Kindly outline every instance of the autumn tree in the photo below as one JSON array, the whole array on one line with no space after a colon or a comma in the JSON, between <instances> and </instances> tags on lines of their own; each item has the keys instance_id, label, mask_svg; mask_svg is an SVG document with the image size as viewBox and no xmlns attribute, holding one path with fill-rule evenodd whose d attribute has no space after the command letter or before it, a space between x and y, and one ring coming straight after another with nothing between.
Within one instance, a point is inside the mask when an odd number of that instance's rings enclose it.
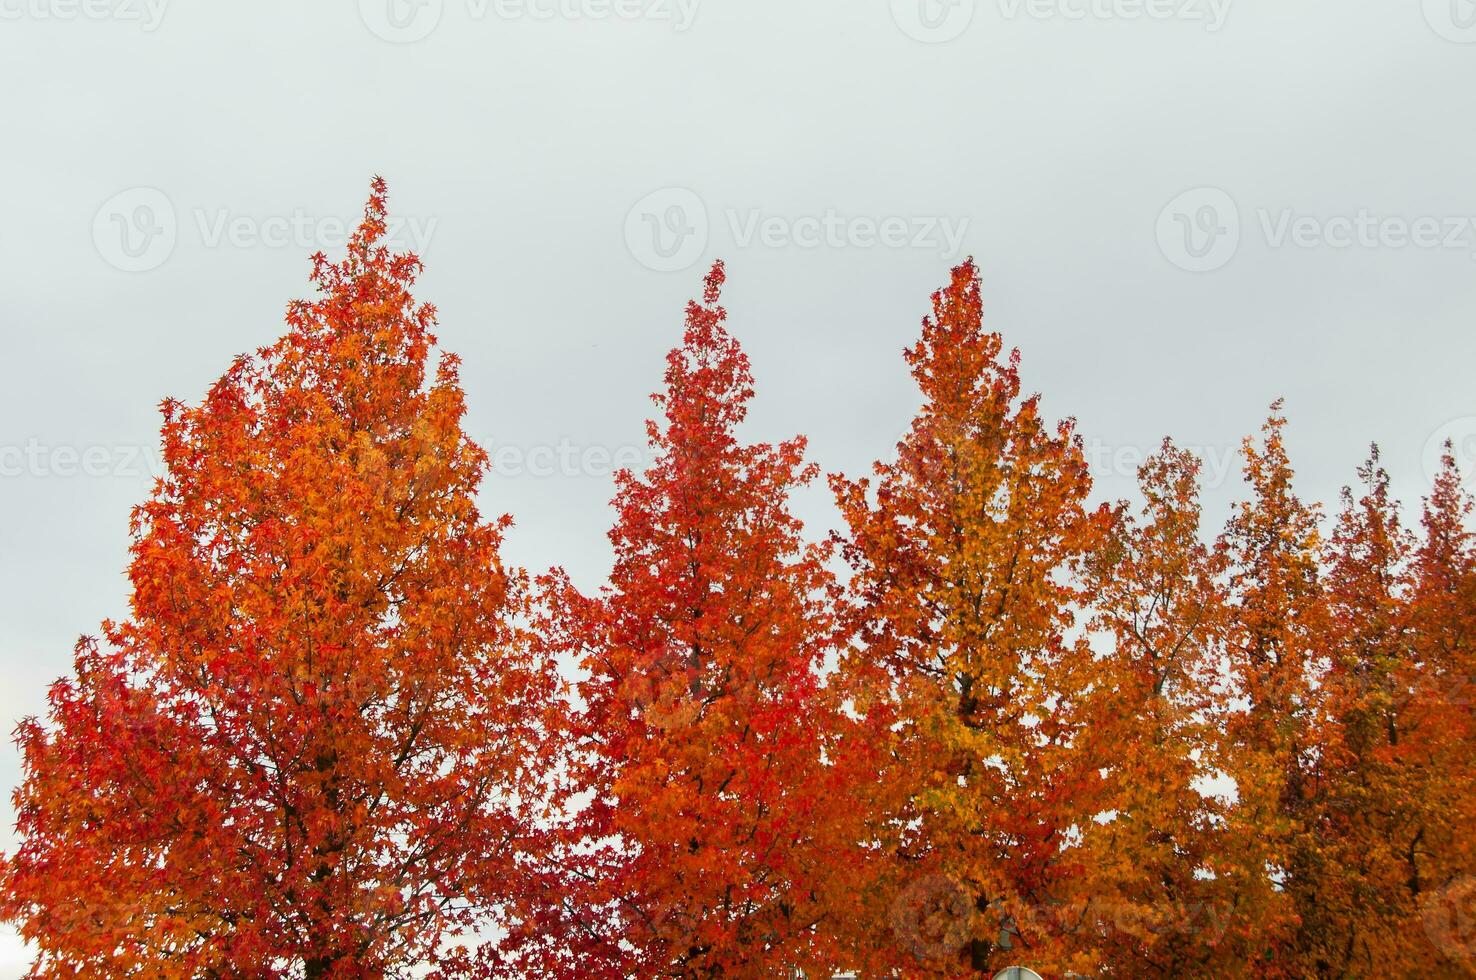
<instances>
[{"instance_id":1,"label":"autumn tree","mask_svg":"<svg viewBox=\"0 0 1476 980\"><path fill-rule=\"evenodd\" d=\"M1318 651L1326 663L1318 676L1315 752L1305 844L1289 885L1299 920L1292 955L1305 972L1344 976L1380 976L1434 964L1421 927L1419 902L1420 852L1432 815L1426 812L1432 760L1412 754L1414 734L1437 719L1411 713L1413 691L1422 681L1410 615L1412 536L1403 526L1376 448L1359 472L1361 492L1346 489L1324 560L1325 613Z\"/></svg>"},{"instance_id":2,"label":"autumn tree","mask_svg":"<svg viewBox=\"0 0 1476 980\"><path fill-rule=\"evenodd\" d=\"M954 269L949 285L935 294L920 340L904 354L925 401L892 461L876 464L874 480L832 480L848 528L845 543L858 617L856 645L842 666L863 711L886 720L878 729L897 776L874 799L876 838L893 858L890 874L876 884L891 904L889 920L869 923L872 943L893 951L896 970L969 977L1027 955L1039 969L1064 969L1071 952L1059 939L1077 923L1056 916L1080 870L1070 852L1076 825L1096 794L1097 774L1080 766L1072 750L1088 652L1076 628L1084 594L1069 573L1095 548L1111 515L1086 505L1091 484L1082 447L1071 422L1047 423L1036 396L1023 397L1016 353L1006 354L999 334L984 330L978 273L970 261Z\"/></svg>"},{"instance_id":3,"label":"autumn tree","mask_svg":"<svg viewBox=\"0 0 1476 980\"><path fill-rule=\"evenodd\" d=\"M525 578L498 558L504 522L485 520L473 501L488 459L460 428L465 407L454 356L442 355L431 373L433 310L410 295L421 262L385 247L385 186L378 180L343 261L314 256L315 299L289 305L286 336L252 356L239 356L198 405L164 402L162 440L167 473L132 518L131 615L78 644L74 674L51 688L49 717L19 726L25 780L16 794L20 843L3 868L3 912L36 948L32 977L365 977L399 975L412 963L433 964L446 943L486 923L488 911L535 884L536 818L545 745L541 716L556 681L514 624L526 602Z\"/></svg>"},{"instance_id":4,"label":"autumn tree","mask_svg":"<svg viewBox=\"0 0 1476 980\"><path fill-rule=\"evenodd\" d=\"M1400 879L1410 895L1418 896L1424 935L1434 950L1441 975L1476 976L1476 932L1470 911L1476 906L1476 838L1470 831L1476 823L1476 537L1469 528L1474 504L1463 482L1452 445L1446 444L1440 468L1423 509L1419 542L1414 551L1410 608L1411 643L1418 672L1400 691L1411 699L1405 714L1410 724L1401 737L1400 757L1407 767L1421 767L1427 776L1418 798L1410 801L1424 818L1415 837L1404 837Z\"/></svg>"},{"instance_id":5,"label":"autumn tree","mask_svg":"<svg viewBox=\"0 0 1476 980\"><path fill-rule=\"evenodd\" d=\"M617 474L614 567L598 596L582 597L561 573L550 578L548 631L584 668L570 746L572 785L586 795L566 830L564 911L545 933L528 937L544 975L664 977L775 976L800 967L822 976L838 958L827 940L830 890L845 887L845 837L832 828L849 815L835 807L835 768L823 760L831 729L824 714L819 671L832 632L824 548L804 542L788 498L817 475L801 437L775 445L742 443L737 435L754 388L748 359L725 327L719 295L725 272L720 263L708 275L702 302L689 304L683 342L667 356L664 393L653 396L664 417L646 426L654 460L644 473Z\"/></svg>"},{"instance_id":6,"label":"autumn tree","mask_svg":"<svg viewBox=\"0 0 1476 980\"><path fill-rule=\"evenodd\" d=\"M1315 791L1312 763L1315 757L1314 711L1311 686L1318 659L1323 606L1317 509L1298 499L1284 439L1285 420L1278 401L1264 427L1261 443L1246 439L1244 473L1251 497L1238 505L1218 543L1226 565L1223 647L1230 686L1216 699L1222 735L1215 753L1234 782L1235 803L1228 817L1226 844L1208 869L1233 894L1227 941L1243 950L1250 970L1273 974L1291 972L1286 951L1297 926L1295 894L1308 847L1308 799Z\"/></svg>"},{"instance_id":7,"label":"autumn tree","mask_svg":"<svg viewBox=\"0 0 1476 980\"><path fill-rule=\"evenodd\" d=\"M1082 824L1085 927L1073 939L1096 960L1098 974L1116 976L1204 976L1226 969L1219 942L1229 908L1205 872L1215 850L1223 845L1217 832L1224 806L1204 789L1216 773L1211 713L1216 691L1220 628L1219 557L1200 538L1199 459L1168 441L1139 470L1141 517L1125 510L1090 562L1086 578L1096 616L1092 626L1104 642L1093 664L1091 688L1084 696L1088 720L1076 748L1104 772L1100 814Z\"/></svg>"},{"instance_id":8,"label":"autumn tree","mask_svg":"<svg viewBox=\"0 0 1476 980\"><path fill-rule=\"evenodd\" d=\"M1416 529L1406 527L1376 449L1323 537L1318 507L1297 497L1280 402L1244 450L1247 493L1217 538L1202 533L1198 460L1169 441L1139 470L1140 505L1098 505L1073 421L1049 422L999 334L985 329L977 268L957 266L904 355L923 402L894 455L865 479L830 478L845 530L808 542L790 499L819 475L802 437L770 445L741 438L755 381L719 303L725 269L715 264L667 362L645 471L617 473L609 580L588 594L557 570L533 587L499 557L508 518L486 520L476 502L488 456L465 435L457 358L435 352L434 310L411 296L421 262L387 247L385 186L379 179L343 260L314 256L315 298L289 305L285 337L235 361L199 404L163 403L164 475L132 518L130 614L77 643L73 673L51 687L48 714L19 724L18 849L0 859L0 912L36 950L30 977L295 978L457 977L728 978L791 976L980 977L1019 963L1051 976L1476 976L1476 545L1471 500L1449 445Z\"/></svg>"}]
</instances>

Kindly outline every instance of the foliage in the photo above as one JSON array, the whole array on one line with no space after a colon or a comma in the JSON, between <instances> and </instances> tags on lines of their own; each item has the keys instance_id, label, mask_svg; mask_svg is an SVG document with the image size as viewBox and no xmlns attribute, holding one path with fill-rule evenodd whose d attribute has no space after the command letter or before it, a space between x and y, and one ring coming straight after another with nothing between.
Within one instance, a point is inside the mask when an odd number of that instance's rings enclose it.
<instances>
[{"instance_id":1,"label":"foliage","mask_svg":"<svg viewBox=\"0 0 1476 980\"><path fill-rule=\"evenodd\" d=\"M410 296L420 261L385 248L385 190L379 180L343 261L314 256L315 299L291 304L281 340L233 363L200 404L163 403L166 474L132 518L131 615L77 644L74 673L53 685L48 716L19 724L18 848L0 862L0 911L34 946L33 977L818 977L842 968L870 977L986 977L1020 963L1049 976L1469 976L1476 972L1476 848L1476 549L1469 499L1450 447L1415 528L1407 527L1376 448L1330 520L1297 495L1281 403L1243 450L1246 493L1217 535L1204 525L1198 459L1167 440L1140 470L1137 503L1097 501L1075 423L1049 420L1000 335L984 328L980 278L972 261L955 268L905 355L922 404L895 452L866 478L829 477L843 530L816 539L797 518L792 498L820 476L801 436L772 445L744 438L755 379L719 301L726 270L715 264L668 360L645 470L616 474L609 579L588 595L557 568L531 583L499 558L507 519L484 520L476 503L488 457L461 430L465 406L453 355L430 367L434 310Z\"/></svg>"}]
</instances>

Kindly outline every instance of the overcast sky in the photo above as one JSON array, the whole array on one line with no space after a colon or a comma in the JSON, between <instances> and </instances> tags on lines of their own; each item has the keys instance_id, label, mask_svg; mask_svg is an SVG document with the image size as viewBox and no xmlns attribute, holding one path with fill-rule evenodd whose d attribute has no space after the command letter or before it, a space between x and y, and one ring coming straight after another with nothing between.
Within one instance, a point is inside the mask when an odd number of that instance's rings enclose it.
<instances>
[{"instance_id":1,"label":"overcast sky","mask_svg":"<svg viewBox=\"0 0 1476 980\"><path fill-rule=\"evenodd\" d=\"M486 509L516 516L509 557L536 570L559 563L591 587L606 569L611 467L637 453L652 391L708 261L728 260L730 324L752 357L759 386L748 433L758 440L804 432L824 469L858 474L896 442L917 402L900 353L952 264L972 253L983 271L987 319L1023 352L1024 376L1051 414L1077 417L1108 498L1130 493L1132 470L1166 433L1206 454L1207 514L1218 524L1238 492L1233 451L1284 394L1303 496L1331 500L1375 439L1405 499L1425 493L1433 448L1449 434L1476 465L1476 181L1476 5L1470 0L576 0L270 0L231 5L192 0L0 0L0 328L6 342L0 400L0 720L42 710L46 683L68 670L74 638L124 611L128 509L148 492L161 398L197 400L233 356L277 337L286 301L304 294L311 252L334 249L361 208L373 173L388 178L398 237L426 259L420 294L440 307L442 345L463 355L471 434L498 453ZM833 517L819 489L798 503L818 536ZM0 784L15 784L18 758L0 749Z\"/></svg>"}]
</instances>

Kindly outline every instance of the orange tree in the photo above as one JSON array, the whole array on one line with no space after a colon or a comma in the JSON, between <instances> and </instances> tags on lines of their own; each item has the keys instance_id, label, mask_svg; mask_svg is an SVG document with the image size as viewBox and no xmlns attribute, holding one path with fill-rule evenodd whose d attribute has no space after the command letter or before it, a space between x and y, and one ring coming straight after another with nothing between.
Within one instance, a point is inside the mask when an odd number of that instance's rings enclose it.
<instances>
[{"instance_id":1,"label":"orange tree","mask_svg":"<svg viewBox=\"0 0 1476 980\"><path fill-rule=\"evenodd\" d=\"M1398 686L1399 696L1409 698L1404 729L1392 751L1401 769L1419 774L1417 796L1401 800L1423 818L1416 828L1394 842L1399 854L1399 880L1407 896L1419 904L1424 937L1436 954L1441 975L1476 976L1476 932L1470 912L1476 902L1476 838L1470 831L1476 820L1476 536L1469 530L1473 503L1463 485L1452 447L1447 444L1442 465L1422 512L1422 532L1414 551L1409 618L1415 671ZM1404 917L1400 920L1413 935L1402 938L1401 945L1417 944L1421 937Z\"/></svg>"},{"instance_id":2,"label":"orange tree","mask_svg":"<svg viewBox=\"0 0 1476 980\"><path fill-rule=\"evenodd\" d=\"M1221 730L1215 755L1234 782L1235 804L1228 813L1225 842L1209 869L1232 898L1227 944L1255 962L1254 970L1274 975L1295 971L1286 954L1297 924L1294 894L1306 857L1309 798L1316 790L1312 763L1316 756L1312 680L1317 658L1323 607L1317 510L1298 499L1284 440L1285 421L1278 402L1264 427L1262 442L1245 441L1245 477L1252 496L1238 505L1218 543L1227 571L1222 597L1224 624L1222 639L1229 684L1217 700L1216 711Z\"/></svg>"},{"instance_id":3,"label":"orange tree","mask_svg":"<svg viewBox=\"0 0 1476 980\"><path fill-rule=\"evenodd\" d=\"M843 550L851 566L857 640L842 668L858 709L877 720L872 734L885 748L893 778L872 789L873 839L893 859L872 886L885 899L869 926L870 943L902 971L969 977L1025 957L1047 969L1066 969L1072 954L1063 936L1077 926L1068 904L1081 869L1072 850L1073 828L1091 808L1101 780L1073 749L1091 657L1080 636L1072 636L1084 593L1069 574L1095 549L1112 516L1085 504L1091 485L1080 440L1069 421L1051 425L1041 417L1038 397L1022 397L1017 354L1005 355L1000 335L983 329L978 273L971 261L954 269L950 285L936 293L919 341L904 354L925 401L892 462L876 464L875 481L832 480L848 528Z\"/></svg>"},{"instance_id":4,"label":"orange tree","mask_svg":"<svg viewBox=\"0 0 1476 980\"><path fill-rule=\"evenodd\" d=\"M1439 964L1422 928L1419 889L1426 862L1420 852L1433 843L1431 828L1440 816L1430 811L1439 763L1420 748L1424 728L1448 722L1412 696L1422 682L1411 603L1414 537L1403 528L1376 450L1360 471L1361 494L1346 489L1325 558L1326 615L1320 649L1327 662L1319 677L1315 782L1308 836L1291 884L1299 918L1294 954L1307 971L1323 975L1387 975L1414 968L1439 973Z\"/></svg>"},{"instance_id":5,"label":"orange tree","mask_svg":"<svg viewBox=\"0 0 1476 980\"><path fill-rule=\"evenodd\" d=\"M239 357L196 407L165 401L162 439L167 472L133 518L131 615L77 646L75 675L54 684L48 718L21 723L24 780L16 795L21 844L4 862L1 907L38 951L32 976L267 977L368 977L431 961L455 934L477 928L491 909L536 886L536 871L518 854L535 852L545 709L556 681L513 624L525 601L525 579L498 558L503 523L482 518L473 500L488 460L460 429L464 408L455 358L445 354L430 374L434 312L408 292L421 263L385 248L385 186L377 179L363 220L340 263L314 257L315 299L290 305L287 335L252 357Z\"/></svg>"},{"instance_id":6,"label":"orange tree","mask_svg":"<svg viewBox=\"0 0 1476 980\"><path fill-rule=\"evenodd\" d=\"M1217 847L1224 806L1202 790L1215 771L1209 710L1214 701L1219 629L1218 556L1200 540L1199 460L1168 442L1140 468L1141 518L1125 512L1093 559L1086 579L1097 615L1094 626L1103 639L1086 699L1090 717L1077 746L1105 774L1100 816L1081 822L1084 926L1073 937L1106 975L1202 976L1225 968L1218 950L1229 907L1205 872Z\"/></svg>"}]
</instances>

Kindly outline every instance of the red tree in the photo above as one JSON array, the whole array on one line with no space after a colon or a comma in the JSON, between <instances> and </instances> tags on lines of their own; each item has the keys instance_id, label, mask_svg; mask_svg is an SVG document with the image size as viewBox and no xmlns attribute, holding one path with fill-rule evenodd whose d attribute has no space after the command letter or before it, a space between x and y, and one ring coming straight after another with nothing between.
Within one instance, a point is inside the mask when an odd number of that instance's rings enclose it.
<instances>
[{"instance_id":1,"label":"red tree","mask_svg":"<svg viewBox=\"0 0 1476 980\"><path fill-rule=\"evenodd\" d=\"M788 496L817 475L803 460L804 439L747 446L735 435L753 391L749 362L723 325L725 313L717 304L725 273L718 263L707 277L703 303L689 305L683 344L668 354L664 393L654 397L665 418L646 427L656 459L645 473L617 475L615 561L608 586L598 598L582 599L561 575L551 579L552 619L566 649L578 655L589 677L578 688L583 704L574 722L573 784L593 797L571 825L563 929L545 945L542 970L582 976L772 976L799 967L822 972L837 961L826 940L829 889L843 887L842 837L830 829L847 815L834 807L837 772L821 758L830 734L819 687L819 670L832 627L825 600L831 585L822 548L802 543L800 522L788 510Z\"/></svg>"},{"instance_id":2,"label":"red tree","mask_svg":"<svg viewBox=\"0 0 1476 980\"><path fill-rule=\"evenodd\" d=\"M199 406L164 403L163 451L168 473L133 517L131 617L78 644L75 675L53 686L49 719L20 725L25 780L16 795L22 844L3 869L3 912L39 950L32 976L267 977L366 977L433 960L445 941L480 924L491 907L535 885L518 851L532 849L545 746L540 715L553 696L554 677L511 623L526 601L524 578L498 559L502 523L484 521L473 501L487 458L462 432L463 397L451 355L427 378L434 312L408 292L421 263L384 247L385 189L379 179L343 262L313 259L318 298L290 305L287 336L252 357L239 357Z\"/></svg>"}]
</instances>

